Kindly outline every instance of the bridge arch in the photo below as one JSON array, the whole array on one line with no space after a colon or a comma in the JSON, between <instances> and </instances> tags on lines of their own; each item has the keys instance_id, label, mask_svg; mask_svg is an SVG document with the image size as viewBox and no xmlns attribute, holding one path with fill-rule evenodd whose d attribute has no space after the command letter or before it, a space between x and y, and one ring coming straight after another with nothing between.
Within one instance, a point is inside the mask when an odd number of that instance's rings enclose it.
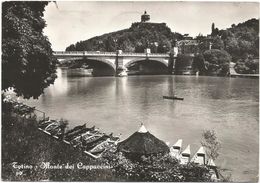
<instances>
[{"instance_id":1,"label":"bridge arch","mask_svg":"<svg viewBox=\"0 0 260 183\"><path fill-rule=\"evenodd\" d=\"M79 60L77 61L91 61L89 62L94 61L96 61L104 63L111 67L115 72L116 70L116 66L112 61L108 60L105 58L94 58L90 57L92 58L77 57L72 57L70 58L60 59L61 62L66 62L75 61Z\"/></svg>"},{"instance_id":2,"label":"bridge arch","mask_svg":"<svg viewBox=\"0 0 260 183\"><path fill-rule=\"evenodd\" d=\"M161 59L154 59L148 58L150 59L144 58L137 58L139 59L134 59L126 63L125 63L124 67L126 67L126 68L130 66L132 64L136 62L146 61L147 59L147 62L151 61L160 62L161 63L167 67L168 67L168 63L165 61Z\"/></svg>"},{"instance_id":3,"label":"bridge arch","mask_svg":"<svg viewBox=\"0 0 260 183\"><path fill-rule=\"evenodd\" d=\"M111 61L107 59L103 58L84 58L83 60L89 61L93 60L94 61L98 61L106 64L113 68L114 71L116 71L116 65Z\"/></svg>"}]
</instances>

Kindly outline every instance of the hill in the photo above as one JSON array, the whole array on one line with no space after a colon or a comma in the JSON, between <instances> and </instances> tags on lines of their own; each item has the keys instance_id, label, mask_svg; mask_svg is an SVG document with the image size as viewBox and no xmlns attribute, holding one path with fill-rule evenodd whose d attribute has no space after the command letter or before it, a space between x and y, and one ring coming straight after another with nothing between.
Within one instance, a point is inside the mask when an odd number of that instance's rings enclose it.
<instances>
[{"instance_id":1,"label":"hill","mask_svg":"<svg viewBox=\"0 0 260 183\"><path fill-rule=\"evenodd\" d=\"M232 58L232 61L236 63L235 68L235 69L238 73L251 74L259 73L259 19L250 19L250 20L237 24L238 25L232 24L230 29L229 27L225 30L216 31L216 36L214 35L214 31L212 32L214 37L219 36L220 36L221 40L217 41L219 45L230 54ZM215 40L218 39L217 37Z\"/></svg>"},{"instance_id":2,"label":"hill","mask_svg":"<svg viewBox=\"0 0 260 183\"><path fill-rule=\"evenodd\" d=\"M144 52L144 50L148 44L152 52L164 53L170 50L174 43L174 40L179 40L183 38L182 34L172 32L170 28L164 23L155 23L140 22L136 23L133 23L130 28L94 37L90 39L84 41L80 41L67 47L65 51L80 51L84 50L93 51L114 51L120 49L126 52Z\"/></svg>"},{"instance_id":3,"label":"hill","mask_svg":"<svg viewBox=\"0 0 260 183\"><path fill-rule=\"evenodd\" d=\"M259 53L259 20L257 19L251 19L247 21L236 25L232 24L230 28L223 30L218 31L217 29L212 30L212 36L220 36L221 40L222 41L217 41L214 43L218 42L220 48L224 48L232 57L233 62L237 62L239 58L244 58L250 56L254 57L258 57Z\"/></svg>"}]
</instances>

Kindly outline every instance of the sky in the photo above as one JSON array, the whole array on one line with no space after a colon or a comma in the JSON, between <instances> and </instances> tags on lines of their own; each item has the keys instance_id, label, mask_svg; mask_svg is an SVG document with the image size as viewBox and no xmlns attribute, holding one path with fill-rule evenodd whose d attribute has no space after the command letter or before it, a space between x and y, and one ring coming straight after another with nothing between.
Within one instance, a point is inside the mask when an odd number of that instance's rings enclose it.
<instances>
[{"instance_id":1,"label":"sky","mask_svg":"<svg viewBox=\"0 0 260 183\"><path fill-rule=\"evenodd\" d=\"M107 33L129 28L133 22L139 22L145 9L150 16L150 22L156 22L158 23L165 22L172 32L178 32L182 34L186 33L193 37L198 35L200 33L206 35L211 33L211 26L214 21L216 28L223 29L230 27L233 23L236 24L240 23L252 18L259 18L259 4L255 2L200 2L146 1L72 1L57 1L57 3L52 2L45 8L44 19L46 20L47 26L44 30L44 34L47 35L54 51L64 51L66 47L79 41L84 40Z\"/></svg>"}]
</instances>

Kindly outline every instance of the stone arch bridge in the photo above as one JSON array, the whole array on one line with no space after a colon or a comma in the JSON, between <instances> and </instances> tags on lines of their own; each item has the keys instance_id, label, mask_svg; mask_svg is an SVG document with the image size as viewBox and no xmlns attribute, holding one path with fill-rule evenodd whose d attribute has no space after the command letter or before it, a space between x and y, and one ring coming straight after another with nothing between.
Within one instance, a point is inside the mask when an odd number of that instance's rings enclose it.
<instances>
[{"instance_id":1,"label":"stone arch bridge","mask_svg":"<svg viewBox=\"0 0 260 183\"><path fill-rule=\"evenodd\" d=\"M162 67L168 74L172 74L172 73L174 66L174 61L177 55L169 54L144 53L125 53L120 50L119 50L115 52L110 52L88 51L58 51L54 52L54 56L60 61L85 61L89 63L89 64L94 63L100 63L104 64L110 68L114 73L115 76L122 75L128 68L137 63L140 62L144 63L148 65L154 63L158 66Z\"/></svg>"}]
</instances>

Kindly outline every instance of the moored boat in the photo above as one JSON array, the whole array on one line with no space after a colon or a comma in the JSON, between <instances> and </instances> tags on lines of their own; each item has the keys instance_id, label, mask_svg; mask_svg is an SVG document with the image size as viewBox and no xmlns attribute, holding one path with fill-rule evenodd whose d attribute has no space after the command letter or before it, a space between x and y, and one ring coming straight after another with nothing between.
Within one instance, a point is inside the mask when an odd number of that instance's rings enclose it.
<instances>
[{"instance_id":1,"label":"moored boat","mask_svg":"<svg viewBox=\"0 0 260 183\"><path fill-rule=\"evenodd\" d=\"M104 141L97 145L93 148L90 150L89 151L90 153L95 154L103 152L113 143L110 143L110 142L106 140L107 141Z\"/></svg>"},{"instance_id":2,"label":"moored boat","mask_svg":"<svg viewBox=\"0 0 260 183\"><path fill-rule=\"evenodd\" d=\"M93 139L90 141L86 143L85 144L83 148L88 151L89 150L95 147L96 146L109 138L107 135L103 135L95 139Z\"/></svg>"},{"instance_id":3,"label":"moored boat","mask_svg":"<svg viewBox=\"0 0 260 183\"><path fill-rule=\"evenodd\" d=\"M117 75L120 77L124 77L128 75L127 72L127 70L123 70L122 72Z\"/></svg>"},{"instance_id":4,"label":"moored boat","mask_svg":"<svg viewBox=\"0 0 260 183\"><path fill-rule=\"evenodd\" d=\"M85 128L86 128L86 122L85 124L77 126L72 129L67 131L65 134L65 135L69 135L69 134L82 129Z\"/></svg>"},{"instance_id":5,"label":"moored boat","mask_svg":"<svg viewBox=\"0 0 260 183\"><path fill-rule=\"evenodd\" d=\"M67 135L65 135L65 140L70 141L74 139L76 137L88 131L92 131L95 130L95 126L94 126L90 128L83 128L73 132Z\"/></svg>"},{"instance_id":6,"label":"moored boat","mask_svg":"<svg viewBox=\"0 0 260 183\"><path fill-rule=\"evenodd\" d=\"M47 120L45 121L41 121L43 122L39 123L38 127L44 129L49 125L54 123L58 123L57 122L56 120Z\"/></svg>"}]
</instances>

